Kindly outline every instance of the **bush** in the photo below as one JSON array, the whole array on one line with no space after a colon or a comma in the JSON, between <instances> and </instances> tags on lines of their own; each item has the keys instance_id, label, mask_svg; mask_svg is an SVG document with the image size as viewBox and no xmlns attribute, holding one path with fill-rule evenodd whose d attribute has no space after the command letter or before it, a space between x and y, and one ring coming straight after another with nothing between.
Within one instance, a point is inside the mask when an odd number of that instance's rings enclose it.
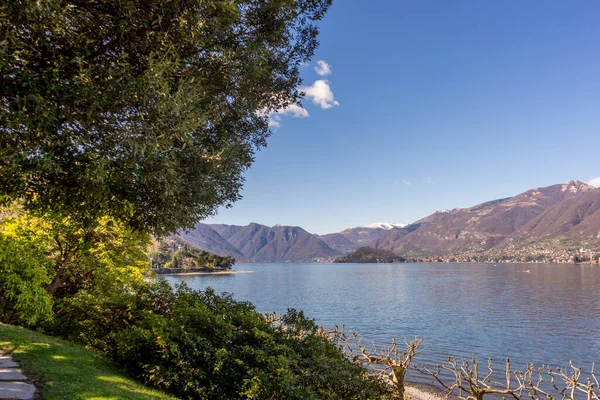
<instances>
[{"instance_id":1,"label":"bush","mask_svg":"<svg viewBox=\"0 0 600 400\"><path fill-rule=\"evenodd\" d=\"M55 322L55 332L100 349L132 373L154 386L183 398L202 399L242 398L249 399L279 398L292 399L348 399L381 398L389 390L380 381L369 376L364 368L349 361L339 349L318 333L317 326L300 312L290 310L277 326L269 322L249 303L236 301L229 295L216 295L213 290L195 291L182 284L174 290L163 280L153 284L141 285L133 290L110 293L82 293L61 303L61 311Z\"/></svg>"}]
</instances>

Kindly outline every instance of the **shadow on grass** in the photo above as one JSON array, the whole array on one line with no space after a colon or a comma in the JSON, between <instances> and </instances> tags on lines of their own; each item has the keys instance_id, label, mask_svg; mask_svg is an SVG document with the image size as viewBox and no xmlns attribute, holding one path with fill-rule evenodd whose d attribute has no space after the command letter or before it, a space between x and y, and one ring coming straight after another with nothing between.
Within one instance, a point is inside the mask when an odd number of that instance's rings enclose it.
<instances>
[{"instance_id":1,"label":"shadow on grass","mask_svg":"<svg viewBox=\"0 0 600 400\"><path fill-rule=\"evenodd\" d=\"M0 348L11 348L13 359L20 364L26 375L35 382L44 399L130 399L134 400L141 399L172 399L174 398L160 392L147 388L119 370L117 365L93 352L75 344L20 328L0 324Z\"/></svg>"}]
</instances>

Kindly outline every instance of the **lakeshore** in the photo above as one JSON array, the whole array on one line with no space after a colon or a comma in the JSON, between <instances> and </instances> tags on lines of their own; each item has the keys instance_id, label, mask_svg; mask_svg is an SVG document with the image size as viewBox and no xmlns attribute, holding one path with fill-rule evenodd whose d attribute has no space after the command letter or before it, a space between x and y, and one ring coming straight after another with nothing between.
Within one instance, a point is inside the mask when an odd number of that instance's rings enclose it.
<instances>
[{"instance_id":1,"label":"lakeshore","mask_svg":"<svg viewBox=\"0 0 600 400\"><path fill-rule=\"evenodd\" d=\"M244 270L232 270L210 271L200 271L178 272L159 272L152 270L155 274L163 276L185 276L208 275L231 275L240 274L253 273L256 271Z\"/></svg>"},{"instance_id":2,"label":"lakeshore","mask_svg":"<svg viewBox=\"0 0 600 400\"><path fill-rule=\"evenodd\" d=\"M430 385L423 384L407 383L405 387L405 400L455 400L459 398L455 396L444 391L434 387Z\"/></svg>"}]
</instances>

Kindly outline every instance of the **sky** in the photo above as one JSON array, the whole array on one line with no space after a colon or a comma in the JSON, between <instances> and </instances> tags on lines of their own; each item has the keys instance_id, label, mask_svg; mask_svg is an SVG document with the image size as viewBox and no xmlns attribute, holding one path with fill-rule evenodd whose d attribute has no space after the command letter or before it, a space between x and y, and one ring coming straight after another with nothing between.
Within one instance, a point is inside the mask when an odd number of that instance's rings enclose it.
<instances>
[{"instance_id":1,"label":"sky","mask_svg":"<svg viewBox=\"0 0 600 400\"><path fill-rule=\"evenodd\" d=\"M441 209L469 207L485 201L515 195L529 189L576 179L600 185L600 1L569 2L552 0L508 1L460 1L336 0L320 25L320 45L311 63L302 68L306 96L301 107L293 107L270 117L273 131L267 147L258 151L254 165L246 172L243 199L204 222L245 225L251 222L300 226L312 233L323 234L378 222L410 223Z\"/></svg>"}]
</instances>

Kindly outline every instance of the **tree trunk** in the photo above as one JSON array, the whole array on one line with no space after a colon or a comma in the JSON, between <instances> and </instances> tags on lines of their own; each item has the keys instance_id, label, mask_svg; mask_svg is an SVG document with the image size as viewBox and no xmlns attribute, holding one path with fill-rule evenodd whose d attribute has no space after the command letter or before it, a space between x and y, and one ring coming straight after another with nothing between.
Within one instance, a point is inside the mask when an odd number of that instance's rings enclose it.
<instances>
[{"instance_id":1,"label":"tree trunk","mask_svg":"<svg viewBox=\"0 0 600 400\"><path fill-rule=\"evenodd\" d=\"M392 380L395 386L395 398L400 400L404 400L405 388L404 380L406 369L402 367L397 366L392 368Z\"/></svg>"}]
</instances>

